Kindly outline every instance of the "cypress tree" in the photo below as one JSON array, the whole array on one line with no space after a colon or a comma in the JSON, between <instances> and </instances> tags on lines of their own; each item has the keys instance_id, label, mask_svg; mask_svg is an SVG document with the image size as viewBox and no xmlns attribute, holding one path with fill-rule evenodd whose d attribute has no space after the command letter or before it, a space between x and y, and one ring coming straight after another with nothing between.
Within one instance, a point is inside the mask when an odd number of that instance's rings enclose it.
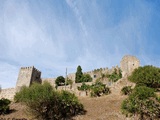
<instances>
[{"instance_id":1,"label":"cypress tree","mask_svg":"<svg viewBox=\"0 0 160 120\"><path fill-rule=\"evenodd\" d=\"M81 82L81 79L83 75L81 66L79 65L77 68L77 70L75 78L75 82L77 83Z\"/></svg>"}]
</instances>

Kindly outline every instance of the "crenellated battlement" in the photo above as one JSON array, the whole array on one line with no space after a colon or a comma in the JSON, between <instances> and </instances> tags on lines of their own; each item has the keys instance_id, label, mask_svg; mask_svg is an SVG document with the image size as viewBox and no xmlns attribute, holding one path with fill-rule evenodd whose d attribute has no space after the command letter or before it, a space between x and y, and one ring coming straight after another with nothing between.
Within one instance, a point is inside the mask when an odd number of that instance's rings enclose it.
<instances>
[{"instance_id":1,"label":"crenellated battlement","mask_svg":"<svg viewBox=\"0 0 160 120\"><path fill-rule=\"evenodd\" d=\"M41 72L40 73L42 72L40 71L33 66L29 66L31 67L22 67L19 69L26 70L33 70L37 72Z\"/></svg>"},{"instance_id":2,"label":"crenellated battlement","mask_svg":"<svg viewBox=\"0 0 160 120\"><path fill-rule=\"evenodd\" d=\"M19 72L18 78L16 86L16 91L19 91L21 87L25 85L26 86L30 86L33 82L37 82L41 83L41 72L33 66L29 67L21 67L20 71Z\"/></svg>"}]
</instances>

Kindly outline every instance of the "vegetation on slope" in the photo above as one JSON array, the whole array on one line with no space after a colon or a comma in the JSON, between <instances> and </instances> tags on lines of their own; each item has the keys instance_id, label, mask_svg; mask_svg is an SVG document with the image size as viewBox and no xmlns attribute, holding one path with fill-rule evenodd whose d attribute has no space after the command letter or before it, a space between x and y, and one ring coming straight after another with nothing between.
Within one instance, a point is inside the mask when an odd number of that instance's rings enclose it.
<instances>
[{"instance_id":1,"label":"vegetation on slope","mask_svg":"<svg viewBox=\"0 0 160 120\"><path fill-rule=\"evenodd\" d=\"M89 92L91 93L89 94L93 97L99 97L103 95L106 95L110 93L110 89L107 87L106 86L106 85L99 81L96 81L95 83L91 85L86 85L88 84L82 83L82 84L79 88L78 86L78 90Z\"/></svg>"},{"instance_id":2,"label":"vegetation on slope","mask_svg":"<svg viewBox=\"0 0 160 120\"><path fill-rule=\"evenodd\" d=\"M59 92L54 90L52 86L48 83L47 82L43 84L43 85L35 83L28 88L29 87L23 87L20 92L16 93L14 100L17 102L21 102L25 104L29 109L30 113L33 114L34 117L40 120L45 120L52 119L57 120L65 118L69 118L78 114L80 114L84 113L84 109L82 104L81 104L76 96L70 92L64 91Z\"/></svg>"},{"instance_id":3,"label":"vegetation on slope","mask_svg":"<svg viewBox=\"0 0 160 120\"><path fill-rule=\"evenodd\" d=\"M121 89L121 93L124 95L130 95L132 93L132 89L131 86L125 86Z\"/></svg>"},{"instance_id":4,"label":"vegetation on slope","mask_svg":"<svg viewBox=\"0 0 160 120\"><path fill-rule=\"evenodd\" d=\"M143 86L141 85L153 88L159 88L160 86L160 68L159 68L152 66L143 66L145 67L140 67L133 72L131 76L128 77L128 79L132 82L136 83L136 85L141 86Z\"/></svg>"},{"instance_id":5,"label":"vegetation on slope","mask_svg":"<svg viewBox=\"0 0 160 120\"><path fill-rule=\"evenodd\" d=\"M83 74L81 66L78 66L77 69L75 78L75 82L78 83L87 82L91 82L92 81L92 77L88 74Z\"/></svg>"},{"instance_id":6,"label":"vegetation on slope","mask_svg":"<svg viewBox=\"0 0 160 120\"><path fill-rule=\"evenodd\" d=\"M9 103L10 105L11 101L10 100L2 98L1 100L0 98L0 115L3 114L8 114L10 111Z\"/></svg>"},{"instance_id":7,"label":"vegetation on slope","mask_svg":"<svg viewBox=\"0 0 160 120\"><path fill-rule=\"evenodd\" d=\"M159 98L155 93L155 88L159 88L160 86L160 68L155 67L151 66L143 66L145 67L140 67L133 72L131 76L129 76L129 80L136 83L136 87L134 88L132 92L127 99L123 101L122 106L122 112L128 116L133 115L138 115L140 120L148 119L153 120L160 119L160 103Z\"/></svg>"},{"instance_id":8,"label":"vegetation on slope","mask_svg":"<svg viewBox=\"0 0 160 120\"><path fill-rule=\"evenodd\" d=\"M110 81L115 82L122 78L122 74L120 69L116 70L118 69L114 69L114 72L111 74L107 74L106 77L109 78Z\"/></svg>"}]
</instances>

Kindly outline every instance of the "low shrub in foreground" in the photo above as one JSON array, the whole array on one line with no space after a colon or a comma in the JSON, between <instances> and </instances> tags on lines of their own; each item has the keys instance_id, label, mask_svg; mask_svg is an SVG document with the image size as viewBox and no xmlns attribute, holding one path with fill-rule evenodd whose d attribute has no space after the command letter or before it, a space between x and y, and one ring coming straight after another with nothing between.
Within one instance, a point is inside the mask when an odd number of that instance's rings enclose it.
<instances>
[{"instance_id":1,"label":"low shrub in foreground","mask_svg":"<svg viewBox=\"0 0 160 120\"><path fill-rule=\"evenodd\" d=\"M29 113L30 111L36 119L43 120L48 120L52 119L55 120L59 120L65 118L69 118L75 115L84 113L83 105L79 102L77 97L73 94L69 92L65 91L63 91L59 92L54 90L52 86L48 83L47 82L43 84L44 85L34 83L31 87L23 87L20 92L16 93L15 98L14 98L16 102L21 102L25 104L29 109Z\"/></svg>"},{"instance_id":2,"label":"low shrub in foreground","mask_svg":"<svg viewBox=\"0 0 160 120\"><path fill-rule=\"evenodd\" d=\"M122 104L122 112L128 116L136 115L140 117L138 118L141 120L148 119L153 120L160 119L160 104L158 100L155 98L157 98L154 92L154 89L143 86L139 86L141 87L136 87L133 91L129 96L129 98L125 99Z\"/></svg>"},{"instance_id":3,"label":"low shrub in foreground","mask_svg":"<svg viewBox=\"0 0 160 120\"><path fill-rule=\"evenodd\" d=\"M1 100L0 98L0 115L3 114L8 114L10 111L9 104L12 102L10 100L2 98Z\"/></svg>"}]
</instances>

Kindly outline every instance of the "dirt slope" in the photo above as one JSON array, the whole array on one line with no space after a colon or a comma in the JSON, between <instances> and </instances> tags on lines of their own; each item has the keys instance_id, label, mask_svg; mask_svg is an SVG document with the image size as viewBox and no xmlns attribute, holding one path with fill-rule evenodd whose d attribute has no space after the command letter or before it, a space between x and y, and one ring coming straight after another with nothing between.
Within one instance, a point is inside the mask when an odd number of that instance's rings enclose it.
<instances>
[{"instance_id":1,"label":"dirt slope","mask_svg":"<svg viewBox=\"0 0 160 120\"><path fill-rule=\"evenodd\" d=\"M121 88L124 86L129 85L133 85L133 84L129 82L125 79L124 78L118 81L118 82L111 86L111 92L113 92L109 95L108 95L101 97L97 98L83 97L79 98L81 102L84 106L87 111L88 112L84 115L79 115L73 118L73 119L78 120L130 120L130 118L126 118L125 116L121 114L121 109L120 109L122 101L128 96L122 96L120 93ZM8 115L2 116L0 116L0 120L2 118L8 118L12 119L14 118L21 119L25 120L30 118L29 117L25 112L25 106L20 105L22 104L13 103L15 104L11 104L11 108L16 110L14 112ZM25 118L27 119L22 119Z\"/></svg>"}]
</instances>

